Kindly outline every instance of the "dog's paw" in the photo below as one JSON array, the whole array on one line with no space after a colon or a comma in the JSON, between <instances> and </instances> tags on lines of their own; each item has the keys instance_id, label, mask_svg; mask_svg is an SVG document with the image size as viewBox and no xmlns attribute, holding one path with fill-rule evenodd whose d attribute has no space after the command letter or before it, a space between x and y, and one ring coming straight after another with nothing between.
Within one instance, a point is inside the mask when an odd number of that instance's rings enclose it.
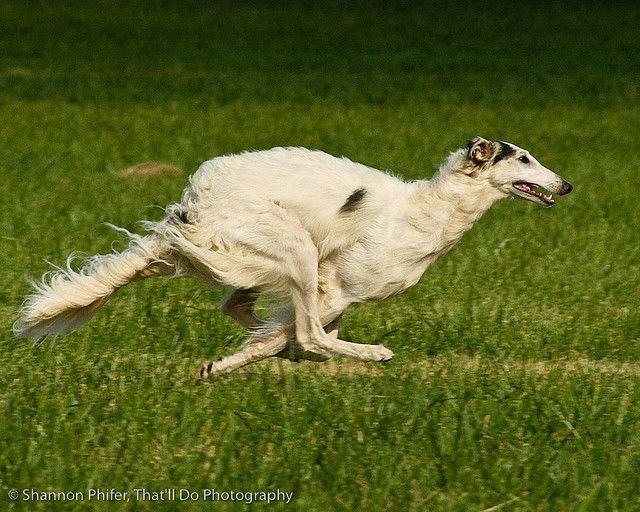
<instances>
[{"instance_id":1,"label":"dog's paw","mask_svg":"<svg viewBox=\"0 0 640 512\"><path fill-rule=\"evenodd\" d=\"M382 345L378 345L376 348L375 355L376 359L375 360L383 362L389 361L394 357L394 353L393 352Z\"/></svg>"},{"instance_id":2,"label":"dog's paw","mask_svg":"<svg viewBox=\"0 0 640 512\"><path fill-rule=\"evenodd\" d=\"M216 373L215 362L211 361L207 362L209 363L204 363L201 368L200 373L200 377L202 380L206 380Z\"/></svg>"}]
</instances>

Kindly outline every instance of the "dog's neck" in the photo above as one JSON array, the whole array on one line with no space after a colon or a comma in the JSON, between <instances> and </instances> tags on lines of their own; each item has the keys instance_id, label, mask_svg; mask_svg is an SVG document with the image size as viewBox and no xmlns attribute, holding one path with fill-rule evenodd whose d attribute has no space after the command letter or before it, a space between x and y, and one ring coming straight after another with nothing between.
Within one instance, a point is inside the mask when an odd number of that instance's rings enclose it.
<instances>
[{"instance_id":1,"label":"dog's neck","mask_svg":"<svg viewBox=\"0 0 640 512\"><path fill-rule=\"evenodd\" d=\"M462 236L490 207L497 200L504 196L488 184L465 174L453 172L449 169L443 168L429 181L419 181L415 183L415 190L411 197L409 221L413 228L425 237L425 249L429 254L445 252L451 248Z\"/></svg>"}]
</instances>

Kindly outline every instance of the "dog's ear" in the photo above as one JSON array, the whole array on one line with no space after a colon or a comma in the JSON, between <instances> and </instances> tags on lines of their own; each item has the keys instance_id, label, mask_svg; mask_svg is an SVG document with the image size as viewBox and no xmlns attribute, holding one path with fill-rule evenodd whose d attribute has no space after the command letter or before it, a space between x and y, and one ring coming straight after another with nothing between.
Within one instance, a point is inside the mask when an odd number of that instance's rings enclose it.
<instances>
[{"instance_id":1,"label":"dog's ear","mask_svg":"<svg viewBox=\"0 0 640 512\"><path fill-rule=\"evenodd\" d=\"M467 156L471 161L477 165L483 164L488 161L493 157L496 150L496 146L493 142L478 136L469 141L467 144Z\"/></svg>"}]
</instances>

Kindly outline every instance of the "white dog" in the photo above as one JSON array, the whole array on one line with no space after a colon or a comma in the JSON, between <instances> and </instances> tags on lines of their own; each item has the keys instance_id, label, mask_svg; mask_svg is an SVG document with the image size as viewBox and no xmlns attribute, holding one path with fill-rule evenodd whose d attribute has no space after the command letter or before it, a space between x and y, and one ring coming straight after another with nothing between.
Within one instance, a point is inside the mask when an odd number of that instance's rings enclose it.
<instances>
[{"instance_id":1,"label":"white dog","mask_svg":"<svg viewBox=\"0 0 640 512\"><path fill-rule=\"evenodd\" d=\"M197 276L212 285L231 288L222 305L222 311L253 332L241 350L234 355L203 365L202 378L272 356L323 361L335 353L371 361L388 361L394 354L384 346L352 343L337 338L340 316L350 304L393 296L416 284L427 268L439 257L448 251L496 200L514 195L547 207L553 205L553 199L539 188L562 196L573 190L570 184L538 162L528 152L513 145L476 137L463 149L453 152L431 180L407 182L350 160L300 148L281 148L221 157L205 162L191 178L181 203L170 205L163 221L145 224L154 232L144 237L131 234L131 246L121 253L93 256L78 273L68 265L44 277L27 299L13 331L19 336L39 338L76 328L88 321L116 290L134 280L152 276ZM282 319L262 322L252 311L256 299L262 292L286 297L290 305Z\"/></svg>"}]
</instances>

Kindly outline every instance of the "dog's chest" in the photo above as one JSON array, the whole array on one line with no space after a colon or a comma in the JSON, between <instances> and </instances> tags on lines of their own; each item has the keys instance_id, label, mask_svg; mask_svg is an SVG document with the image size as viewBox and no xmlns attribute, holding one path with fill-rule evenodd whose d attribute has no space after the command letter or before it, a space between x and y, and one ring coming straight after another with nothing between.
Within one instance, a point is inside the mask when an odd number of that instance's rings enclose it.
<instances>
[{"instance_id":1,"label":"dog's chest","mask_svg":"<svg viewBox=\"0 0 640 512\"><path fill-rule=\"evenodd\" d=\"M438 257L434 255L428 256L415 255L408 251L399 248L398 250L382 251L378 254L360 254L360 258L355 258L345 262L340 271L342 281L348 294L356 302L362 302L372 300L380 300L400 294L417 283L427 268Z\"/></svg>"},{"instance_id":2,"label":"dog's chest","mask_svg":"<svg viewBox=\"0 0 640 512\"><path fill-rule=\"evenodd\" d=\"M370 283L370 291L365 300L382 300L386 298L401 294L409 288L415 285L423 274L423 270L415 267L404 269L402 271L397 272L386 270L385 277L382 282Z\"/></svg>"}]
</instances>

